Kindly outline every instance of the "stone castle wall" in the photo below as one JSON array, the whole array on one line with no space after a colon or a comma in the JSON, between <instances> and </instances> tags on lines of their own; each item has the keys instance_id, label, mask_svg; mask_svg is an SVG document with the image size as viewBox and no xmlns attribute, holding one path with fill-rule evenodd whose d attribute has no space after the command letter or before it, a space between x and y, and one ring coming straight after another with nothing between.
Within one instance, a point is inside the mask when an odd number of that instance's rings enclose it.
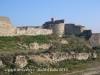
<instances>
[{"instance_id":1,"label":"stone castle wall","mask_svg":"<svg viewBox=\"0 0 100 75\"><path fill-rule=\"evenodd\" d=\"M58 34L61 38L62 34L64 34L64 30L65 24L63 23L59 23L61 24L56 24L52 25L52 27L53 33Z\"/></svg>"},{"instance_id":2,"label":"stone castle wall","mask_svg":"<svg viewBox=\"0 0 100 75\"><path fill-rule=\"evenodd\" d=\"M85 30L87 29L83 26L77 26L74 24L65 24L65 33L68 34L80 35L84 30Z\"/></svg>"},{"instance_id":3,"label":"stone castle wall","mask_svg":"<svg viewBox=\"0 0 100 75\"><path fill-rule=\"evenodd\" d=\"M91 30L85 30L87 29L83 26L79 26L81 25L76 26L75 24L65 24L65 22L61 22L60 20L60 23L52 24L52 28L51 29L47 28L49 29L43 29L40 27L41 28L29 27L19 27L15 28L12 24L9 18L7 17L0 17L0 36L13 36L28 35L33 35L31 36L40 35L46 35L54 33L59 35L59 36L65 33L70 34L78 35L82 34L84 36L88 39L90 45L93 46L100 46L100 33L98 33L92 34Z\"/></svg>"},{"instance_id":4,"label":"stone castle wall","mask_svg":"<svg viewBox=\"0 0 100 75\"><path fill-rule=\"evenodd\" d=\"M54 33L51 31L53 30L47 29L43 29L30 27L24 28L19 27L21 28L17 28L16 31L17 33L15 34L20 35L34 35L32 36L39 35L46 35Z\"/></svg>"},{"instance_id":5,"label":"stone castle wall","mask_svg":"<svg viewBox=\"0 0 100 75\"><path fill-rule=\"evenodd\" d=\"M48 29L43 29L31 27L23 27L25 28L21 27L17 28L13 27L13 26L9 18L7 17L0 17L0 36L13 36L26 35L34 35L32 36L39 35L45 35L52 34L52 30Z\"/></svg>"},{"instance_id":6,"label":"stone castle wall","mask_svg":"<svg viewBox=\"0 0 100 75\"><path fill-rule=\"evenodd\" d=\"M7 17L0 17L0 36L14 36L16 32L15 33L15 29L12 24L9 18Z\"/></svg>"}]
</instances>

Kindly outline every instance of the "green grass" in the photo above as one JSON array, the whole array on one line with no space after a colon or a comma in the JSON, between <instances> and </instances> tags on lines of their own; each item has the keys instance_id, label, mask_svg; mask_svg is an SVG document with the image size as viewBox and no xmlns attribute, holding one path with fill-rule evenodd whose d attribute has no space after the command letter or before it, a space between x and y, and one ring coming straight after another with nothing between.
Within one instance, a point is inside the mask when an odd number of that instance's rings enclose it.
<instances>
[{"instance_id":1,"label":"green grass","mask_svg":"<svg viewBox=\"0 0 100 75\"><path fill-rule=\"evenodd\" d=\"M6 42L18 42L27 43L28 44L33 42L44 43L49 43L49 37L48 36L50 35L39 35L35 36L21 36L7 37L0 37L0 41L1 43Z\"/></svg>"},{"instance_id":2,"label":"green grass","mask_svg":"<svg viewBox=\"0 0 100 75\"><path fill-rule=\"evenodd\" d=\"M65 71L49 71L51 72L46 71L38 72L34 71L34 72L27 74L30 75L40 75L38 74L43 75L61 75L67 73L72 73L72 72L85 70L89 68L92 68L100 66L99 62L100 64L100 59L96 60L88 59L90 60L79 60L74 59L70 60L65 60L58 63L54 64L51 66L49 67L60 68L68 68L68 72L67 70ZM53 65L54 65L54 66L53 67Z\"/></svg>"},{"instance_id":3,"label":"green grass","mask_svg":"<svg viewBox=\"0 0 100 75\"><path fill-rule=\"evenodd\" d=\"M26 44L29 48L29 44L32 43L36 42L40 44L46 43L47 44L52 43L53 45L53 46L50 51L54 51L54 52L58 51L63 52L61 51L68 52L72 51L79 52L87 52L91 51L86 44L86 40L85 42L84 38L79 37L72 35L65 35L65 37L60 38L56 35L52 34L53 35L46 35L30 36L22 36L6 37L0 37L0 59L2 59L5 65L6 64L8 69L9 66L9 68L13 67L13 66L12 62L9 61L13 60L12 56L17 55L21 55L34 54L34 51L31 51L24 46L22 45ZM73 60L65 60L55 64L49 64L49 67L52 68L68 68L68 71L62 71L58 72L58 71L53 72L55 71L45 72L37 72L29 73L29 75L40 75L38 74L43 75L57 75L65 73L73 72L74 71L83 70L88 68L95 67L99 65L100 61L99 59L97 60L95 60L89 59L85 61L83 60L80 61L75 59L71 59ZM58 41L62 39L63 39L64 39L68 41L70 43L67 45L63 45ZM25 74L25 73L21 72L23 73L16 73L15 71L14 75L25 75ZM36 65L38 69L39 66L32 62L33 63L28 63L34 66L34 64ZM100 51L96 52L99 53L100 53ZM41 52L42 52L41 48L40 51ZM26 72L26 75L27 75L27 74ZM10 63L7 63L8 62Z\"/></svg>"},{"instance_id":4,"label":"green grass","mask_svg":"<svg viewBox=\"0 0 100 75\"><path fill-rule=\"evenodd\" d=\"M44 43L48 43L46 44L50 43L50 39L49 36L51 35L40 35L36 36L21 36L7 37L0 37L0 51L9 51L22 50L26 50L28 49L24 47L26 46L23 46L25 43L28 47L30 43L32 43L36 42L40 44Z\"/></svg>"}]
</instances>

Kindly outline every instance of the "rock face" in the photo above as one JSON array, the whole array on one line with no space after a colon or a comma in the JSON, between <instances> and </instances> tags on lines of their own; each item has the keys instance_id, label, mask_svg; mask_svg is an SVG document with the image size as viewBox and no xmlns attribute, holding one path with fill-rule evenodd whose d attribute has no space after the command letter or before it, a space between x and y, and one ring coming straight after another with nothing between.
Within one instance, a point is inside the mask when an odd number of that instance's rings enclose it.
<instances>
[{"instance_id":1,"label":"rock face","mask_svg":"<svg viewBox=\"0 0 100 75\"><path fill-rule=\"evenodd\" d=\"M35 42L36 43L32 43L29 45L31 50L37 50L41 48L42 49L50 49L48 48L52 45L48 44L43 44L39 45L39 44Z\"/></svg>"},{"instance_id":2,"label":"rock face","mask_svg":"<svg viewBox=\"0 0 100 75\"><path fill-rule=\"evenodd\" d=\"M96 33L92 34L89 40L89 44L93 47L98 46L100 46L100 33Z\"/></svg>"},{"instance_id":3,"label":"rock face","mask_svg":"<svg viewBox=\"0 0 100 75\"><path fill-rule=\"evenodd\" d=\"M0 68L3 68L4 66L1 60L0 61Z\"/></svg>"},{"instance_id":4,"label":"rock face","mask_svg":"<svg viewBox=\"0 0 100 75\"><path fill-rule=\"evenodd\" d=\"M80 60L84 60L88 59L91 55L91 53L76 53L75 56L76 59Z\"/></svg>"},{"instance_id":5,"label":"rock face","mask_svg":"<svg viewBox=\"0 0 100 75\"><path fill-rule=\"evenodd\" d=\"M62 41L61 39L61 44L68 44L68 41L67 41L63 39Z\"/></svg>"},{"instance_id":6,"label":"rock face","mask_svg":"<svg viewBox=\"0 0 100 75\"><path fill-rule=\"evenodd\" d=\"M53 53L52 52L51 57L54 62L56 61L60 61L69 59L73 59L74 57L74 59L83 60L87 60L91 55L92 57L91 53L74 53L72 54L64 52L55 52L57 53Z\"/></svg>"},{"instance_id":7,"label":"rock face","mask_svg":"<svg viewBox=\"0 0 100 75\"><path fill-rule=\"evenodd\" d=\"M15 64L17 68L21 68L25 67L28 63L26 59L25 60L25 56L23 56L19 55L21 56L16 56Z\"/></svg>"},{"instance_id":8,"label":"rock face","mask_svg":"<svg viewBox=\"0 0 100 75\"><path fill-rule=\"evenodd\" d=\"M96 59L97 55L96 53L91 54L93 53L77 53L73 52L73 53L59 52L54 52L56 53L50 53L52 54L46 53L44 53L40 55L33 55L29 56L31 55L27 56L30 57L28 58L34 60L34 61L42 63L43 62L48 62L53 63L58 62L63 60L74 59L83 60L87 60L91 55L94 59L95 57Z\"/></svg>"},{"instance_id":9,"label":"rock face","mask_svg":"<svg viewBox=\"0 0 100 75\"><path fill-rule=\"evenodd\" d=\"M92 56L93 58L97 58L97 54L95 53L93 53Z\"/></svg>"}]
</instances>

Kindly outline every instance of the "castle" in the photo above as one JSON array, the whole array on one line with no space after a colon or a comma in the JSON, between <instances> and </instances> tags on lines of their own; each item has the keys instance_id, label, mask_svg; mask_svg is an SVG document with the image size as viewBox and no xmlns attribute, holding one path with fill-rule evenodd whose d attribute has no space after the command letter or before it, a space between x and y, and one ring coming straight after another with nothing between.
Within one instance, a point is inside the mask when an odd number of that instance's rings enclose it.
<instances>
[{"instance_id":1,"label":"castle","mask_svg":"<svg viewBox=\"0 0 100 75\"><path fill-rule=\"evenodd\" d=\"M51 21L46 22L41 26L34 27L32 26L18 27L14 27L11 22L9 18L7 17L1 16L0 19L0 36L14 36L27 35L29 36L30 35L34 36L39 35L46 35L54 33L54 34L58 34L60 38L63 34L71 34L78 35L82 35L86 37L88 37L89 44L92 46L100 46L100 35L99 33L95 33L95 34L91 32L93 31L89 30L86 30L86 28L84 26L72 24L66 24L65 20L64 19L60 20L56 20L55 18L51 18Z\"/></svg>"}]
</instances>

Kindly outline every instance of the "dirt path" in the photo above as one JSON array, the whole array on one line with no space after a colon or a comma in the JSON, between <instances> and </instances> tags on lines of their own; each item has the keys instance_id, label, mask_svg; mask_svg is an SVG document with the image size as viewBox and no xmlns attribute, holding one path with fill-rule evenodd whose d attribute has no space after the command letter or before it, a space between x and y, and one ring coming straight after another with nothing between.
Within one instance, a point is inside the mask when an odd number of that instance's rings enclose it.
<instances>
[{"instance_id":1,"label":"dirt path","mask_svg":"<svg viewBox=\"0 0 100 75\"><path fill-rule=\"evenodd\" d=\"M76 71L71 73L62 74L65 75L89 75L96 74L100 74L100 67L94 67L96 68L91 68L84 70L80 71Z\"/></svg>"}]
</instances>

